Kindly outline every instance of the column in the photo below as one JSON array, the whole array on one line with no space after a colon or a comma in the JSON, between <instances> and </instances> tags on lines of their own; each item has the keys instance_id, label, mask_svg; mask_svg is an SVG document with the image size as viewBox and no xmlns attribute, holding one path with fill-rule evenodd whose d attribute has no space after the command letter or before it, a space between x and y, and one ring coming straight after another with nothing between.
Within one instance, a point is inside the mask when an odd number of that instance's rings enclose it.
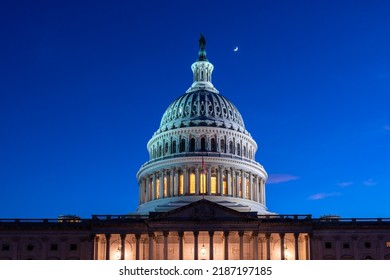
<instances>
[{"instance_id":1,"label":"column","mask_svg":"<svg viewBox=\"0 0 390 280\"><path fill-rule=\"evenodd\" d=\"M312 235L313 234L309 233L305 236L306 242L306 258L307 260L311 260L312 258Z\"/></svg>"},{"instance_id":2,"label":"column","mask_svg":"<svg viewBox=\"0 0 390 280\"><path fill-rule=\"evenodd\" d=\"M155 200L156 198L156 173L153 173L152 186L152 200Z\"/></svg>"},{"instance_id":3,"label":"column","mask_svg":"<svg viewBox=\"0 0 390 280\"><path fill-rule=\"evenodd\" d=\"M258 234L260 234L256 231L253 231L252 235L253 237L253 258L254 260L258 260L259 259L258 256Z\"/></svg>"},{"instance_id":4,"label":"column","mask_svg":"<svg viewBox=\"0 0 390 280\"><path fill-rule=\"evenodd\" d=\"M222 165L218 166L219 169L217 170L219 171L218 174L219 175L218 178L219 178L218 183L218 188L217 193L222 196L223 194L223 177L224 169Z\"/></svg>"},{"instance_id":5,"label":"column","mask_svg":"<svg viewBox=\"0 0 390 280\"><path fill-rule=\"evenodd\" d=\"M171 168L170 171L170 178L169 182L170 188L170 194L169 194L172 198L175 194L174 189L174 168Z\"/></svg>"},{"instance_id":6,"label":"column","mask_svg":"<svg viewBox=\"0 0 390 280\"><path fill-rule=\"evenodd\" d=\"M111 234L105 234L106 242L106 260L110 260L110 242Z\"/></svg>"},{"instance_id":7,"label":"column","mask_svg":"<svg viewBox=\"0 0 390 280\"><path fill-rule=\"evenodd\" d=\"M209 260L214 260L214 254L213 241L214 231L209 231Z\"/></svg>"},{"instance_id":8,"label":"column","mask_svg":"<svg viewBox=\"0 0 390 280\"><path fill-rule=\"evenodd\" d=\"M142 204L142 196L143 192L142 185L142 180L138 181L139 190L138 197L139 201L138 203L139 205Z\"/></svg>"},{"instance_id":9,"label":"column","mask_svg":"<svg viewBox=\"0 0 390 280\"><path fill-rule=\"evenodd\" d=\"M125 244L126 234L120 234L121 242L121 260L125 260L125 248L126 250Z\"/></svg>"},{"instance_id":10,"label":"column","mask_svg":"<svg viewBox=\"0 0 390 280\"><path fill-rule=\"evenodd\" d=\"M178 196L179 194L179 169L175 169L174 173L175 171L174 178L175 178L173 183L174 185L174 196Z\"/></svg>"},{"instance_id":11,"label":"column","mask_svg":"<svg viewBox=\"0 0 390 280\"><path fill-rule=\"evenodd\" d=\"M260 178L259 183L259 195L260 203L264 204L265 206L264 202L264 198L263 185L263 180L264 182L263 178Z\"/></svg>"},{"instance_id":12,"label":"column","mask_svg":"<svg viewBox=\"0 0 390 280\"><path fill-rule=\"evenodd\" d=\"M285 233L279 233L280 239L280 246L281 260L285 260L285 249L284 246L285 248L284 244L285 246L284 241Z\"/></svg>"},{"instance_id":13,"label":"column","mask_svg":"<svg viewBox=\"0 0 390 280\"><path fill-rule=\"evenodd\" d=\"M249 199L253 200L254 196L254 192L252 184L253 176L251 172L249 172L249 185L248 183L249 191L249 195L248 199Z\"/></svg>"},{"instance_id":14,"label":"column","mask_svg":"<svg viewBox=\"0 0 390 280\"><path fill-rule=\"evenodd\" d=\"M168 237L169 233L168 231L164 231L163 233L164 239L164 243L163 254L164 260L168 260Z\"/></svg>"},{"instance_id":15,"label":"column","mask_svg":"<svg viewBox=\"0 0 390 280\"><path fill-rule=\"evenodd\" d=\"M224 231L224 259L227 260L229 259L229 231Z\"/></svg>"},{"instance_id":16,"label":"column","mask_svg":"<svg viewBox=\"0 0 390 280\"><path fill-rule=\"evenodd\" d=\"M336 259L339 260L341 259L340 248L340 238L339 236L335 236L334 238L335 242L335 249Z\"/></svg>"},{"instance_id":17,"label":"column","mask_svg":"<svg viewBox=\"0 0 390 280\"><path fill-rule=\"evenodd\" d=\"M165 173L164 169L162 169L159 174L160 179L159 182L160 186L159 184L159 199L163 198L164 196L164 171Z\"/></svg>"},{"instance_id":18,"label":"column","mask_svg":"<svg viewBox=\"0 0 390 280\"><path fill-rule=\"evenodd\" d=\"M247 194L246 187L246 180L245 171L243 170L241 170L241 198L245 198L247 197L246 194Z\"/></svg>"},{"instance_id":19,"label":"column","mask_svg":"<svg viewBox=\"0 0 390 280\"><path fill-rule=\"evenodd\" d=\"M257 175L255 179L255 201L260 202L259 195L259 176Z\"/></svg>"},{"instance_id":20,"label":"column","mask_svg":"<svg viewBox=\"0 0 390 280\"><path fill-rule=\"evenodd\" d=\"M265 181L263 180L261 180L261 185L262 189L261 187L262 195L262 204L265 205L266 205L266 201L265 190Z\"/></svg>"},{"instance_id":21,"label":"column","mask_svg":"<svg viewBox=\"0 0 390 280\"><path fill-rule=\"evenodd\" d=\"M207 167L207 192L208 195L211 195L211 167Z\"/></svg>"},{"instance_id":22,"label":"column","mask_svg":"<svg viewBox=\"0 0 390 280\"><path fill-rule=\"evenodd\" d=\"M266 239L266 250L267 260L271 260L271 259L270 252L271 254L270 247L270 239L271 235L270 233L266 233L265 235Z\"/></svg>"},{"instance_id":23,"label":"column","mask_svg":"<svg viewBox=\"0 0 390 280\"><path fill-rule=\"evenodd\" d=\"M139 234L135 234L136 242L136 260L140 260L140 239L141 235Z\"/></svg>"},{"instance_id":24,"label":"column","mask_svg":"<svg viewBox=\"0 0 390 280\"><path fill-rule=\"evenodd\" d=\"M183 168L184 172L184 181L183 179L184 183L183 190L183 195L187 195L189 192L189 174L188 176L189 171L187 166L186 166Z\"/></svg>"},{"instance_id":25,"label":"column","mask_svg":"<svg viewBox=\"0 0 390 280\"><path fill-rule=\"evenodd\" d=\"M99 236L95 236L94 243L94 258L92 259L97 260L99 259Z\"/></svg>"},{"instance_id":26,"label":"column","mask_svg":"<svg viewBox=\"0 0 390 280\"><path fill-rule=\"evenodd\" d=\"M295 249L295 260L299 260L299 233L294 233Z\"/></svg>"},{"instance_id":27,"label":"column","mask_svg":"<svg viewBox=\"0 0 390 280\"><path fill-rule=\"evenodd\" d=\"M360 259L358 255L358 244L357 239L358 241L358 236L355 235L351 236L351 237L353 241L353 249L354 259L356 260Z\"/></svg>"},{"instance_id":28,"label":"column","mask_svg":"<svg viewBox=\"0 0 390 280\"><path fill-rule=\"evenodd\" d=\"M235 177L234 182L235 180L234 195L236 197L240 197L239 188L240 188L239 183L239 172L235 170L234 173L234 179Z\"/></svg>"},{"instance_id":29,"label":"column","mask_svg":"<svg viewBox=\"0 0 390 280\"><path fill-rule=\"evenodd\" d=\"M199 195L200 193L200 182L199 171L199 167L198 164L195 168L195 191L196 195Z\"/></svg>"},{"instance_id":30,"label":"column","mask_svg":"<svg viewBox=\"0 0 390 280\"><path fill-rule=\"evenodd\" d=\"M148 192L147 181L145 177L142 179L142 180L144 188L144 202L147 202L149 199Z\"/></svg>"},{"instance_id":31,"label":"column","mask_svg":"<svg viewBox=\"0 0 390 280\"><path fill-rule=\"evenodd\" d=\"M244 256L243 248L244 249L243 243L243 239L244 233L243 231L239 231L238 233L239 237L239 259L242 260L244 259L243 255Z\"/></svg>"},{"instance_id":32,"label":"column","mask_svg":"<svg viewBox=\"0 0 390 280\"><path fill-rule=\"evenodd\" d=\"M227 170L227 175L226 173L227 179L227 184L228 192L228 196L232 196L232 168L228 169Z\"/></svg>"},{"instance_id":33,"label":"column","mask_svg":"<svg viewBox=\"0 0 390 280\"><path fill-rule=\"evenodd\" d=\"M199 231L195 231L193 232L194 238L194 260L198 260L198 241Z\"/></svg>"},{"instance_id":34,"label":"column","mask_svg":"<svg viewBox=\"0 0 390 280\"><path fill-rule=\"evenodd\" d=\"M153 232L149 232L148 234L149 238L149 260L153 260L154 258L153 246L154 244L153 245L154 234Z\"/></svg>"},{"instance_id":35,"label":"column","mask_svg":"<svg viewBox=\"0 0 390 280\"><path fill-rule=\"evenodd\" d=\"M183 240L184 232L180 231L179 233L178 231L179 241L179 260L183 260Z\"/></svg>"}]
</instances>

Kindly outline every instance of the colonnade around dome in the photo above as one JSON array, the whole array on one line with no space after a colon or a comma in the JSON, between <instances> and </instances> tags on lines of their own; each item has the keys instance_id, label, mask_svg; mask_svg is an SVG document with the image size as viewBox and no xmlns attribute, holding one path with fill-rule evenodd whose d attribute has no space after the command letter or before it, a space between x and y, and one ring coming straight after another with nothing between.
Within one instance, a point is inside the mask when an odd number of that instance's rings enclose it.
<instances>
[{"instance_id":1,"label":"colonnade around dome","mask_svg":"<svg viewBox=\"0 0 390 280\"><path fill-rule=\"evenodd\" d=\"M229 168L222 166L208 166L199 164L188 165L158 170L143 177L139 183L139 203L140 205L149 201L170 197L198 195L220 196L233 197L251 200L265 205L265 181L262 175L249 172L243 169Z\"/></svg>"}]
</instances>

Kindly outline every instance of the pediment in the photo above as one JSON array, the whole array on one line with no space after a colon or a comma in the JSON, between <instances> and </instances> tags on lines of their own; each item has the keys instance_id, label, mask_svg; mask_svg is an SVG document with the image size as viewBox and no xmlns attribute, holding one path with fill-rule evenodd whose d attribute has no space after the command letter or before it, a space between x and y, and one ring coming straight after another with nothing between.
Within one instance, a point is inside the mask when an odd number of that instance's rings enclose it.
<instances>
[{"instance_id":1,"label":"pediment","mask_svg":"<svg viewBox=\"0 0 390 280\"><path fill-rule=\"evenodd\" d=\"M154 212L150 213L150 220L160 220L173 221L177 220L184 221L182 220L197 221L235 221L239 220L241 221L250 220L252 221L257 219L257 212L239 212L206 199L202 199L195 202L189 204L164 213L158 212Z\"/></svg>"}]
</instances>

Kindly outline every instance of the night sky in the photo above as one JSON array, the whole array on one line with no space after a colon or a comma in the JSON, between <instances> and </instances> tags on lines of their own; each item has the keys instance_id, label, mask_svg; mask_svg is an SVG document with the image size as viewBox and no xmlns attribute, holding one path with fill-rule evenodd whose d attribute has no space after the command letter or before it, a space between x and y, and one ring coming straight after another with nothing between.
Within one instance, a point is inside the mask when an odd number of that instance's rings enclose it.
<instances>
[{"instance_id":1,"label":"night sky","mask_svg":"<svg viewBox=\"0 0 390 280\"><path fill-rule=\"evenodd\" d=\"M214 65L213 82L216 88L236 106L243 117L246 127L259 146L255 159L268 171L267 204L270 211L282 214L312 214L316 217L334 213L343 217L390 217L390 1L273 1L51 1L0 1L0 8L0 199L0 218L55 218L61 214L75 214L87 219L93 214L123 214L135 212L138 202L136 174L142 164L148 160L147 143L159 126L162 115L171 102L185 92L192 83L191 65L197 58L199 34L203 33L206 39L207 58Z\"/></svg>"}]
</instances>

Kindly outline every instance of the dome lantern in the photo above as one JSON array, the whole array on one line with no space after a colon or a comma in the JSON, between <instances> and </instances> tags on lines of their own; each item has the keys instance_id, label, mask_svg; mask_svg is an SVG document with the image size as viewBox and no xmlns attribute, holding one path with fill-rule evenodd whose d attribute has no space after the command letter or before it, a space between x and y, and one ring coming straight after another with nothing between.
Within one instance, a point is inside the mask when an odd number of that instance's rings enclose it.
<instances>
[{"instance_id":1,"label":"dome lantern","mask_svg":"<svg viewBox=\"0 0 390 280\"><path fill-rule=\"evenodd\" d=\"M205 49L206 41L202 34L201 35L199 41L199 50L198 57L197 61L192 64L191 68L193 72L193 82L190 88L186 91L187 93L199 90L206 90L214 92L219 93L217 89L213 85L211 81L211 77L214 66L208 61L206 57L206 53Z\"/></svg>"}]
</instances>

